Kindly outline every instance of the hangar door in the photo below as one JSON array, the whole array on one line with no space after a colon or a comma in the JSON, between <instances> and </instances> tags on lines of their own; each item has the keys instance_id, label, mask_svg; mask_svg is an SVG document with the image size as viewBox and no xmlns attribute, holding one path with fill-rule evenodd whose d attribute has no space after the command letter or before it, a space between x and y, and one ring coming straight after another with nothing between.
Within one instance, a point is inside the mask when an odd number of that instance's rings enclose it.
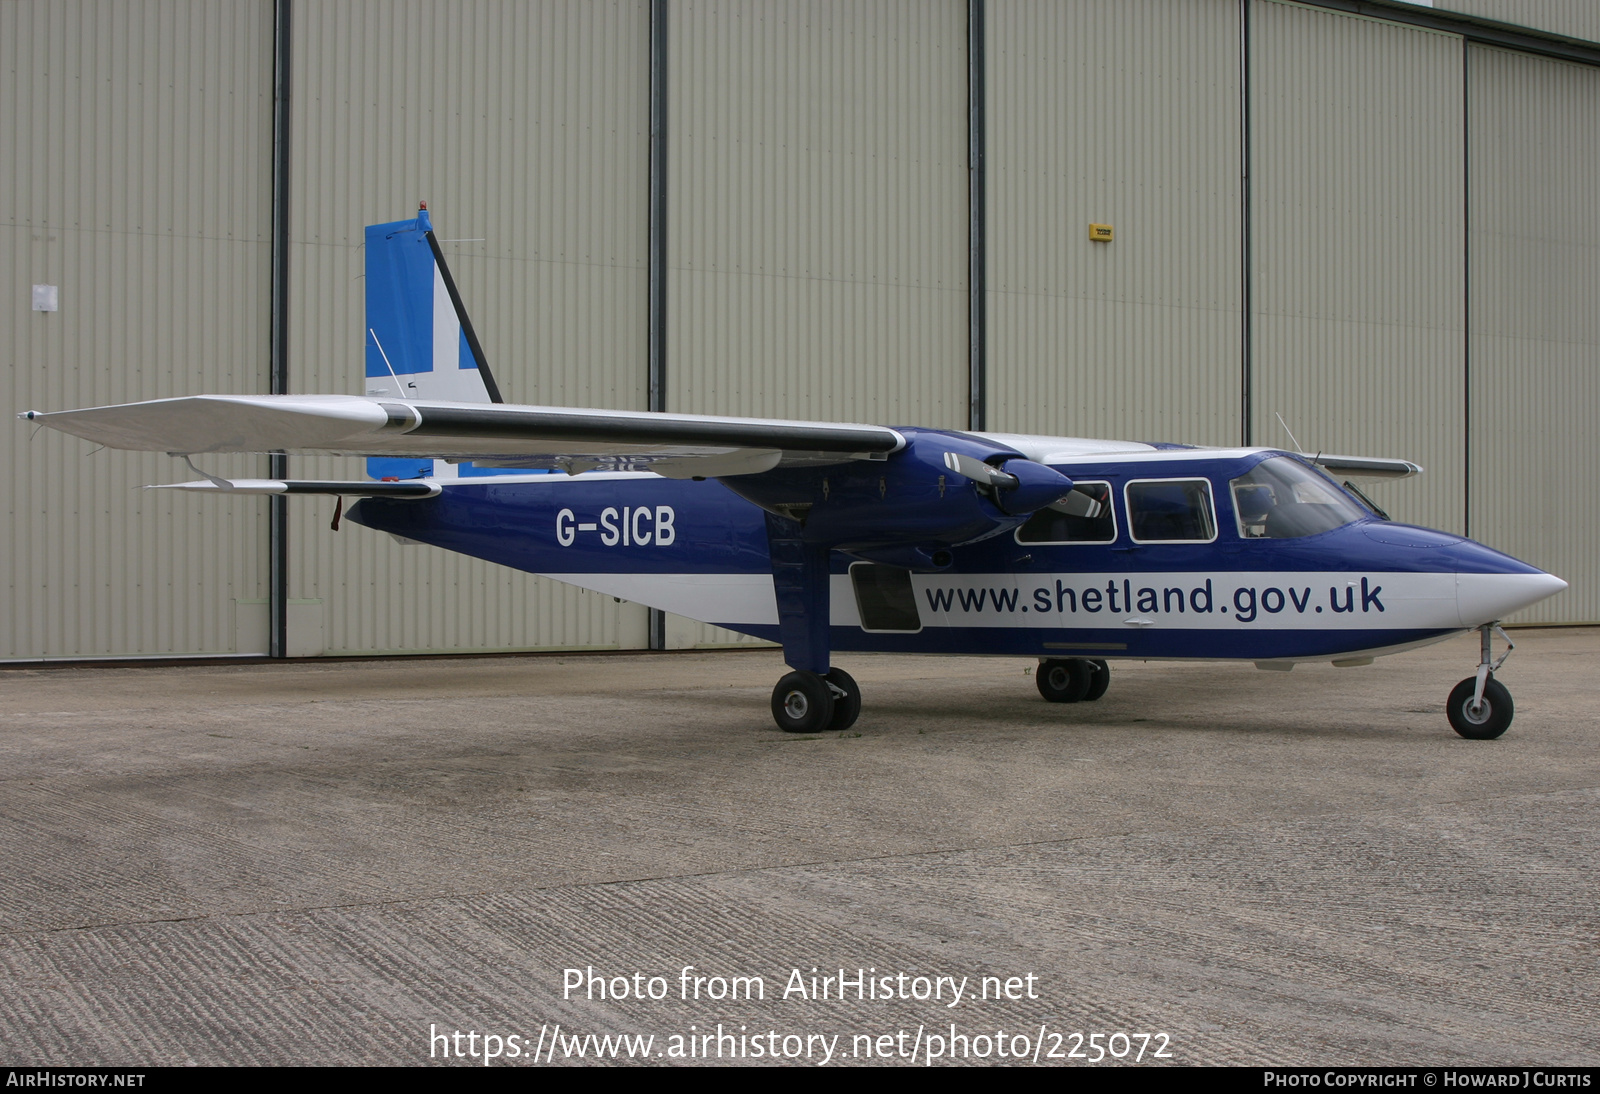
<instances>
[{"instance_id":1,"label":"hangar door","mask_svg":"<svg viewBox=\"0 0 1600 1094\"><path fill-rule=\"evenodd\" d=\"M1518 616L1518 621L1564 622L1600 620L1600 510L1593 503L1600 452L1600 312L1593 294L1600 281L1600 210L1593 183L1600 175L1600 135L1595 126L1595 106L1600 103L1600 69L1477 46L1468 49L1470 314L1471 326L1469 368L1470 535L1565 578L1572 588Z\"/></svg>"}]
</instances>

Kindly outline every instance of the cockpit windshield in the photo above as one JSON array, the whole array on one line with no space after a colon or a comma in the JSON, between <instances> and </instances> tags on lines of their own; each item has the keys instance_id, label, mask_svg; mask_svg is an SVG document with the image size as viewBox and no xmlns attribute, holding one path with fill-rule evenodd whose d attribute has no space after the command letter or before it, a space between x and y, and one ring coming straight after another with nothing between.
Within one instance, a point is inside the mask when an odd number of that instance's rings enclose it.
<instances>
[{"instance_id":1,"label":"cockpit windshield","mask_svg":"<svg viewBox=\"0 0 1600 1094\"><path fill-rule=\"evenodd\" d=\"M1297 460L1279 455L1263 461L1246 474L1230 481L1239 534L1243 538L1287 539L1312 535L1338 528L1370 514L1326 479Z\"/></svg>"}]
</instances>

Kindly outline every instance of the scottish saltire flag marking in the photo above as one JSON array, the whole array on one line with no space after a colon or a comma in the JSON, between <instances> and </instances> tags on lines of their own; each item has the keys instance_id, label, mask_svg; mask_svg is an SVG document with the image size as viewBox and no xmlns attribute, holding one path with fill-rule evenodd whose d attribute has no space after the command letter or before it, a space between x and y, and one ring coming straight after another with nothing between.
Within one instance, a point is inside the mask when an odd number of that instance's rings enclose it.
<instances>
[{"instance_id":1,"label":"scottish saltire flag marking","mask_svg":"<svg viewBox=\"0 0 1600 1094\"><path fill-rule=\"evenodd\" d=\"M425 204L414 219L369 226L365 234L366 328L365 395L401 399L477 403L501 401L434 235ZM369 458L368 474L375 479L428 477L443 480L504 474L504 470L432 460Z\"/></svg>"}]
</instances>

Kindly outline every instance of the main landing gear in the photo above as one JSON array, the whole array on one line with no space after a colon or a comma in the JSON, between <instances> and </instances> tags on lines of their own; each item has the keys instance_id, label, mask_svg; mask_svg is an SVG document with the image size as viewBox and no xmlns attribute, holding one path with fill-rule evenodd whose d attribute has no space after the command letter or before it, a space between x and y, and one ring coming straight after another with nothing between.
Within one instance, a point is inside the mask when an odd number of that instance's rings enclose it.
<instances>
[{"instance_id":1,"label":"main landing gear","mask_svg":"<svg viewBox=\"0 0 1600 1094\"><path fill-rule=\"evenodd\" d=\"M1036 684L1040 693L1047 701L1065 703L1097 700L1105 694L1110 682L1109 664L1103 660L1063 659L1041 660L1035 675Z\"/></svg>"},{"instance_id":2,"label":"main landing gear","mask_svg":"<svg viewBox=\"0 0 1600 1094\"><path fill-rule=\"evenodd\" d=\"M1453 729L1464 738L1483 740L1498 738L1505 732L1513 720L1514 706L1510 693L1492 674L1500 668L1514 647L1502 628L1496 623L1481 625L1481 659L1475 676L1464 679L1453 688L1447 701L1447 715ZM1492 657L1492 636L1496 632L1506 643L1507 649L1497 660Z\"/></svg>"},{"instance_id":3,"label":"main landing gear","mask_svg":"<svg viewBox=\"0 0 1600 1094\"><path fill-rule=\"evenodd\" d=\"M861 694L858 686L852 677L842 669L833 668L825 676L811 671L792 671L780 680L772 693L771 706L773 716L780 729L793 733L814 733L848 729L858 718L861 707Z\"/></svg>"}]
</instances>

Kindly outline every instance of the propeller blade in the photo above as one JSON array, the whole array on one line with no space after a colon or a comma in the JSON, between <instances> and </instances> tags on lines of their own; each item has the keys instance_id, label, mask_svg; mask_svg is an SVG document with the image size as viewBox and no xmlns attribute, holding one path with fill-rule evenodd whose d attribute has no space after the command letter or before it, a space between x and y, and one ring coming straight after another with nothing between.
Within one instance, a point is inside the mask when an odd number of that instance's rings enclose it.
<instances>
[{"instance_id":1,"label":"propeller blade","mask_svg":"<svg viewBox=\"0 0 1600 1094\"><path fill-rule=\"evenodd\" d=\"M972 457L947 451L944 455L944 464L951 471L978 483L992 487L1013 490L1021 484L1017 476L1010 474Z\"/></svg>"},{"instance_id":2,"label":"propeller blade","mask_svg":"<svg viewBox=\"0 0 1600 1094\"><path fill-rule=\"evenodd\" d=\"M1099 501L1079 490L1073 490L1058 501L1048 507L1060 511L1072 516L1083 518L1097 518L1104 512L1105 506Z\"/></svg>"}]
</instances>

